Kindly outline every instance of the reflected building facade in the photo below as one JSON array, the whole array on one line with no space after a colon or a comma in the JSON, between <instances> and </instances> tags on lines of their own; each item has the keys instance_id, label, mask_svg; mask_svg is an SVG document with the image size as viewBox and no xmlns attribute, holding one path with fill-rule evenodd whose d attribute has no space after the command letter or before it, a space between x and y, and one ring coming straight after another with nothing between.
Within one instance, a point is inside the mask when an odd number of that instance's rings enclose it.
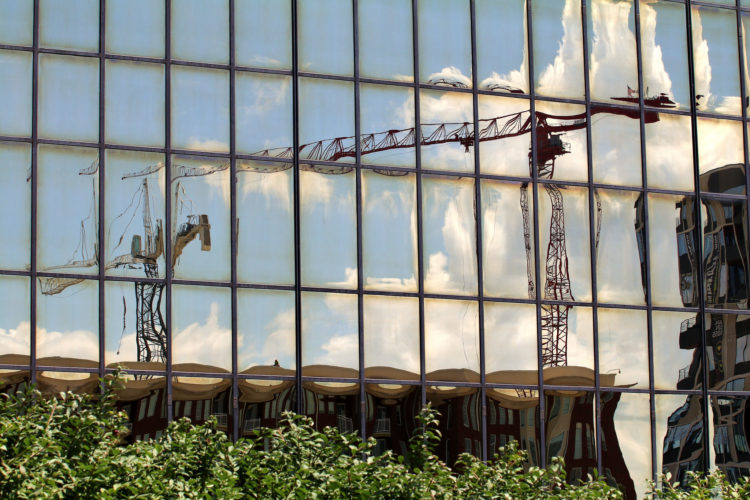
<instances>
[{"instance_id":1,"label":"reflected building facade","mask_svg":"<svg viewBox=\"0 0 750 500\"><path fill-rule=\"evenodd\" d=\"M378 452L406 453L417 410L430 401L441 412L439 457L452 464L462 452L489 459L506 443L517 440L532 464L545 465L560 455L573 482L596 470L630 497L641 496L662 471L683 481L686 471L720 467L732 480L749 473L746 409L750 310L748 303L747 35L750 7L744 0L520 0L261 0L69 1L30 0L0 3L0 233L0 379L9 393L33 381L46 393L97 391L97 379L121 366L127 379L119 403L131 418L130 440L158 438L169 421L185 416L199 423L213 417L235 439L278 424L284 410L309 415L317 424L376 438Z\"/></svg>"},{"instance_id":2,"label":"reflected building facade","mask_svg":"<svg viewBox=\"0 0 750 500\"><path fill-rule=\"evenodd\" d=\"M747 310L748 248L746 201L717 198L705 193L699 205L692 196L681 199L674 205L678 214L676 232L682 302L687 307L696 307L702 299L706 308L720 309L729 311L708 313L683 320L679 330L679 348L692 352L691 363L679 369L676 388L687 391L699 391L705 383L713 391L744 391L749 372L746 358L747 336L750 331L750 317L740 311ZM706 461L705 435L707 426L706 418L711 418L713 441L714 464L733 480L750 474L746 420L745 414L747 398L741 396L714 394L709 399L709 414L703 415L703 396L692 394L686 396L685 402L669 415L663 446L662 472L669 473L680 483L687 481L687 471L694 471ZM719 194L743 193L745 188L745 169L743 164L730 164L700 175L700 187L706 193ZM636 201L636 231L641 239L643 235L643 196ZM702 238L703 255L697 253L697 238ZM696 206L701 207L701 214L696 213Z\"/></svg>"}]
</instances>

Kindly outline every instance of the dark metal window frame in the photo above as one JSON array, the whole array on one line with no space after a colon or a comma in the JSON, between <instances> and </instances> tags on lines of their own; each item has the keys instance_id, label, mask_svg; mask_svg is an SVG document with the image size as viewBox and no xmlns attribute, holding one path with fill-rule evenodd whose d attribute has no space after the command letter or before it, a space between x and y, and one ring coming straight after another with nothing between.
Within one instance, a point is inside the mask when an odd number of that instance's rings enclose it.
<instances>
[{"instance_id":1,"label":"dark metal window frame","mask_svg":"<svg viewBox=\"0 0 750 500\"><path fill-rule=\"evenodd\" d=\"M231 373L209 374L213 377L231 379L234 439L239 438L238 380L251 379L294 380L299 394L305 381L359 382L360 432L365 438L365 384L383 381L365 378L363 302L365 296L417 297L419 305L420 380L388 381L419 387L423 405L427 402L426 387L437 383L426 379L425 360L425 298L469 300L477 304L480 359L480 383L465 383L445 381L443 385L476 387L481 393L482 456L487 460L487 390L494 388L539 390L585 390L595 393L597 443L602 442L601 395L610 392L649 395L652 477L656 480L659 449L657 444L655 399L657 395L702 395L704 429L709 429L709 399L712 395L750 397L750 391L713 391L708 388L705 334L702 339L702 388L693 390L656 389L654 381L653 313L660 311L694 313L703 324L705 313L750 314L750 310L729 310L707 307L701 285L698 307L666 307L653 305L651 295L650 252L645 252L646 295L644 304L604 303L598 301L594 232L589 231L592 300L571 303L592 309L595 378L593 387L544 385L542 373L541 351L538 347L538 385L495 384L486 382L484 314L484 302L536 305L537 343L541 345L541 305L556 302L543 299L538 285L535 299L485 296L483 287L482 216L475 216L477 260L477 295L427 294L423 288L422 177L428 175L473 179L476 214L481 214L481 181L530 182L533 188L534 261L536 284L544 280L540 261L539 186L549 183L587 188L590 229L595 225L594 190L605 189L643 193L644 205L645 246L649 249L648 197L650 193L692 197L696 210L704 198L748 201L748 195L702 194L699 181L697 119L701 117L738 121L747 129L749 122L745 105L740 116L700 112L692 101L689 110L657 110L661 113L688 116L691 121L694 191L678 191L647 186L645 118L646 107L641 93L637 107L593 101L590 95L587 16L589 0L581 0L585 99L537 97L534 84L533 17L530 1L526 6L530 90L527 95L478 90L475 0L466 0L470 10L472 89L454 89L419 82L419 0L411 0L414 82L402 82L360 77L359 69L358 0L352 0L353 76L335 76L300 71L298 64L298 19L297 0L291 0L292 69L277 70L236 65L235 57L235 0L229 0L229 64L211 64L171 59L171 0L165 0L164 58L117 55L106 53L106 0L100 0L99 48L97 53L39 47L39 0L33 0L33 46L0 44L0 50L32 52L31 135L27 137L0 136L0 141L28 143L31 151L30 268L26 271L0 269L0 276L29 277L30 299L30 365L0 365L0 369L29 369L33 381L39 371L47 370L105 374L113 371L105 367L105 282L156 282L165 284L166 320L171 329L172 285L218 286L231 289ZM99 184L99 228L105 228L105 152L109 149L161 153L168 167L174 154L221 158L230 160L231 185L230 212L232 222L237 216L237 160L269 160L236 152L235 85L237 72L292 76L293 158L273 160L293 164L294 285L269 285L239 282L237 275L238 244L236 223L231 224L231 281L201 281L176 279L168 265L163 279L109 276L101 265L97 274L64 274L39 270L37 262L38 145L46 144L97 148L100 162ZM354 88L355 137L360 135L360 83L370 83L408 88L414 91L415 135L420 133L420 90L472 94L474 134L479 132L478 99L481 94L528 100L534 129L536 102L557 102L586 106L587 164L588 182L540 179L535 168L529 178L482 173L480 166L480 148L475 148L473 173L422 169L419 136L416 140L414 168L362 164L359 140L353 165L356 178L356 236L358 284L356 290L305 286L301 284L299 158L299 81L300 77L351 82ZM362 169L388 169L416 174L417 254L418 291L414 292L371 291L363 288L362 255ZM98 282L99 368L70 368L37 365L36 351L37 278L58 276L87 278ZM99 58L99 141L91 142L40 139L38 133L39 53ZM165 147L143 147L107 144L105 137L106 60L144 62L162 64L165 71ZM238 361L237 293L239 289L282 290L295 292L296 375L286 377L239 374ZM229 71L230 144L228 153L190 151L171 148L171 66L217 69ZM302 292L340 293L357 295L359 376L356 380L333 377L306 377L302 375ZM647 318L649 388L600 387L597 313L601 307L645 311ZM640 111L641 186L618 186L594 182L591 145L591 107L597 105ZM741 17L750 13L750 6L736 0L734 6L687 0L662 0L685 5L690 95L695 95L691 15L693 5L734 11L737 22L739 75L742 104L747 99ZM172 376L207 376L203 373L173 371L171 337L168 334L166 372L128 370L128 373L166 376L167 409L168 421L173 419ZM638 85L643 88L643 61L641 41L640 1L634 1ZM748 169L748 137L742 136L746 177L746 193L750 193L750 173ZM165 189L166 227L170 227L171 189ZM534 164L537 156L536 134L529 134ZM541 442L546 442L545 422L543 417L538 422ZM104 240L98 241L99 262L104 262ZM168 261L172 251L170 238L166 238L165 255ZM539 397L539 415L545 415L545 397ZM542 466L547 463L545 445L539 448ZM707 431L703 435L704 451L712 445ZM304 412L304 398L297 398L297 412ZM597 463L602 471L601 449L597 445ZM702 238L697 238L697 252L702 255ZM704 468L710 467L708 453L704 453ZM699 282L703 283L703 268L697 268ZM170 169L166 168L166 186L170 186ZM339 165L334 162L304 162Z\"/></svg>"}]
</instances>

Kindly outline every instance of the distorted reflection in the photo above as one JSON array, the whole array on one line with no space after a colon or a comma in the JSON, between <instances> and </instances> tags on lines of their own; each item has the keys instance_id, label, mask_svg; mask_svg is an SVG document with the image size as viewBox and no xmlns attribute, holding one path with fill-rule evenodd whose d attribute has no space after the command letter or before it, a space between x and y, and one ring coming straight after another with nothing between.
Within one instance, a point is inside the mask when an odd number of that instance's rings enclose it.
<instances>
[{"instance_id":1,"label":"distorted reflection","mask_svg":"<svg viewBox=\"0 0 750 500\"><path fill-rule=\"evenodd\" d=\"M747 207L744 201L711 199L707 194L702 200L700 217L696 214L694 201L689 197L678 200L675 206L681 215L676 230L678 245L681 300L684 306L695 306L700 295L708 308L747 310L748 292L748 262ZM750 317L744 314L710 313L690 317L680 322L678 349L691 354L691 362L680 369L675 388L686 390L702 389L706 378L711 391L743 391L749 373L747 339L750 332ZM704 446L701 398L691 395L669 415L664 443L662 471L671 473L676 480L684 484L687 480L686 471L699 469L707 458ZM743 457L748 451L744 418L744 398L713 396L710 401L710 410L713 416L713 451L716 465L733 479L750 474ZM745 176L741 166L728 165L700 175L701 188L727 194L745 186ZM700 222L704 255L698 255L694 239L686 234ZM701 349L704 344L708 375L704 377ZM698 266L702 267L703 283L698 282ZM678 352L674 346L666 352Z\"/></svg>"}]
</instances>

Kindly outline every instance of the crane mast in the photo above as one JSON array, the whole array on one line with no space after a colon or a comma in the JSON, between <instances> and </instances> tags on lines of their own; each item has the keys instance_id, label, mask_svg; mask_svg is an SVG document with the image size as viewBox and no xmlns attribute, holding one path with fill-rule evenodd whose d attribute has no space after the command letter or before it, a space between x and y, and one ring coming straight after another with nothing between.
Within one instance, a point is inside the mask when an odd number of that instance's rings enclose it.
<instances>
[{"instance_id":1,"label":"crane mast","mask_svg":"<svg viewBox=\"0 0 750 500\"><path fill-rule=\"evenodd\" d=\"M472 122L420 124L418 135L416 127L365 134L321 140L299 146L297 152L301 168L328 174L345 173L352 170L352 166L332 167L307 164L303 161L332 161L356 157L358 139L360 155L366 155L391 150L451 143L459 144L467 151L478 142L493 141L535 132L537 140L536 165L529 150L530 175L536 168L537 178L549 180L553 178L556 158L570 152L570 145L562 140L563 133L586 128L587 114L554 115L536 111L535 123L529 110L477 121L480 129L475 133ZM544 303L541 307L542 345L542 361L544 367L567 365L568 313L572 306L567 303L574 300L571 289L565 233L565 218L562 185L545 182L544 187L550 199L551 211L548 242L545 263ZM164 283L135 281L137 323L136 328L137 360L147 362L166 362L167 328L161 313L161 305ZM158 258L163 252L164 233L161 220L157 220L155 236L150 210L148 179L144 177L142 185L143 205L144 249L138 234L133 236L130 254L117 257L106 265L107 269L123 265L142 264L146 278L158 278ZM199 236L203 252L211 249L208 216L191 214L177 227L181 182L177 182L169 234L172 242L172 259L168 264L173 268L186 245ZM527 291L530 299L536 299L536 292L529 217L528 181L520 186L520 201L527 269ZM217 165L194 167L171 164L171 183L183 178L208 175L229 169L229 162ZM75 278L40 278L42 294L53 295L83 280ZM589 116L599 113L618 114L634 119L640 118L640 110L591 105ZM290 158L294 156L292 147L260 150L252 155L268 158ZM122 179L150 176L165 168L164 162L124 175ZM290 162L268 169L239 164L237 172L278 171L293 167ZM596 249L601 227L601 206L598 193L594 193L597 208ZM70 262L53 268L90 266L96 262ZM650 123L660 120L656 111L646 111L645 122ZM98 170L100 162L96 161L79 175L91 175ZM375 169L385 175L401 175L398 171Z\"/></svg>"}]
</instances>

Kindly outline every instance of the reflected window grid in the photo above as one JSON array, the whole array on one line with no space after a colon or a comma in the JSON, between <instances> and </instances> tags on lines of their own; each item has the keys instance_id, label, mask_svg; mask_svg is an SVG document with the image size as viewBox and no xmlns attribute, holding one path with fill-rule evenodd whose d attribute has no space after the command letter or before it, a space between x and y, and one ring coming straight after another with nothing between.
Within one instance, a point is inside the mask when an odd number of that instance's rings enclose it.
<instances>
[{"instance_id":1,"label":"reflected window grid","mask_svg":"<svg viewBox=\"0 0 750 500\"><path fill-rule=\"evenodd\" d=\"M708 108L696 95L697 103L682 103L681 109L672 109L668 94L649 95L649 89L642 93L628 83L626 89L610 89L623 94L623 99L614 98L614 106L607 108L595 103L590 92L584 100L579 97L580 89L576 86L569 93L563 87L548 91L543 89L551 89L551 73L545 74L546 68L534 67L528 75L521 74L513 77L519 82L519 89L512 86L504 79L494 74L491 87L484 86L477 79L486 78L486 73L491 72L491 56L482 58L483 74L478 74L470 61L459 61L441 70L439 61L423 60L422 63L438 64L428 72L435 77L427 81L414 82L410 76L404 83L393 83L400 78L399 75L391 75L391 81L367 77L368 84L392 85L390 88L398 88L397 85L413 88L412 94L413 114L422 125L421 144L415 148L414 164L385 165L380 170L378 165L362 165L363 159L370 152L367 143L353 140L341 147L348 148L349 154L305 156L305 153L298 151L297 135L299 123L295 123L293 135L295 138L287 156L281 150L272 155L264 150L246 156L261 160L265 166L256 172L273 171L273 165L285 165L293 166L292 191L294 204L299 204L300 197L299 169L307 168L317 173L332 173L328 164L339 160L355 160L355 168L363 168L376 174L386 172L398 174L400 171L416 173L416 201L413 202L417 224L422 228L428 208L425 205L421 186L424 173L438 173L446 179L468 177L473 179L475 212L480 213L479 205L483 201L481 178L488 181L519 182L521 184L530 184L533 208L530 219L540 227L540 235L550 230L554 233L555 228L547 225L550 222L543 220L544 213L537 210L537 200L552 189L575 189L576 187L588 187L588 194L583 198L587 205L582 212L587 219L586 224L591 227L583 229L583 238L587 239L592 253L598 251L599 233L598 226L602 217L598 212L600 202L596 188L616 188L629 196L628 193L638 193L638 199L643 206L652 195L669 195L679 200L682 197L682 208L676 207L680 212L692 212L681 222L678 221L678 251L681 260L678 267L684 287L678 300L674 305L654 305L651 298L652 275L647 271L653 269L650 258L655 247L643 247L642 239L651 235L649 226L649 210L639 209L638 201L633 206L635 214L634 229L637 240L633 244L637 246L641 269L639 269L644 294L643 301L640 298L628 299L613 293L612 300L605 304L619 310L631 309L646 312L649 352L650 352L648 389L643 389L641 379L635 390L627 387L614 390L602 382L604 374L595 370L589 381L574 385L599 392L595 406L599 411L605 411L600 401L611 395L632 392L634 394L651 394L651 407L654 408L654 394L669 393L663 391L683 390L683 394L700 394L703 398L696 398L702 406L702 421L707 428L711 411L721 411L730 394L747 397L750 389L738 382L738 378L725 380L728 375L727 353L716 351L721 345L710 339L719 335L728 335L729 331L737 339L732 352L735 364L745 363L744 351L750 348L743 344L739 333L748 313L747 292L748 264L746 243L748 231L747 200L747 138L745 133L733 139L737 145L741 144L745 159L738 162L733 158L733 166L739 171L738 175L722 174L722 164L706 172L697 170L699 154L710 148L710 130L707 125L701 129L698 123L709 123L708 117L725 119L732 129L739 129L736 109L729 106L740 103L742 121L747 122L747 107L741 105L741 103L747 103L747 91L744 80L748 68L738 64L740 75L734 75L736 82L729 82L739 88L740 96L733 96L736 102L732 102L731 93L719 91L718 96L724 100ZM693 147L692 147L694 182L698 185L695 191L667 189L670 184L661 181L656 187L639 185L638 177L626 179L614 172L603 175L594 182L592 176L591 123L584 123L584 139L577 139L573 145L580 151L588 151L582 164L576 167L585 171L584 177L572 179L580 182L559 180L553 182L554 157L551 163L548 161L549 148L560 147L564 155L566 147L571 147L561 136L553 140L554 132L548 132L548 136L540 136L538 133L532 139L532 151L528 155L536 160L535 174L526 177L516 173L514 175L502 175L502 167L498 173L487 174L480 166L479 152L475 152L466 166L459 163L443 171L443 166L432 167L432 159L429 168L423 169L421 149L429 148L433 141L446 139L465 146L467 151L472 147L475 126L481 141L482 134L492 134L492 125L510 125L509 122L485 122L482 121L486 117L476 115L477 97L480 95L503 94L506 97L519 99L519 103L531 99L531 104L545 102L545 110L557 103L588 105L588 116L594 119L600 112L602 117L611 112L622 117L637 118L643 116L647 125L656 113L680 115L690 118L693 132ZM289 75L299 75L305 68L298 66L298 61L292 61L291 72L284 61L271 61L249 54L242 61L258 61L258 66L269 68L254 74L251 67L241 67L236 64L233 55L226 58L228 65L219 60L216 65L201 62L175 62L134 56L116 56L106 53L102 47L99 52L85 52L85 49L91 50L91 40L81 42L65 38L65 33L58 43L48 38L42 41L35 37L36 46L4 44L2 48L6 53L12 53L12 51L31 51L33 53L33 87L36 91L32 97L35 111L42 99L36 82L40 79L40 59L46 57L54 61L53 57L89 57L98 59L99 82L97 86L94 77L97 71L92 68L82 82L92 89L98 86L98 95L87 96L99 103L99 123L89 117L72 127L73 136L67 137L59 126L53 132L48 132L49 137L39 138L40 126L36 116L31 117L29 126L12 130L12 135L0 136L2 140L30 143L33 146L27 183L31 186L32 224L30 265L25 270L2 268L0 274L36 277L38 280L31 279L30 311L40 311L37 305L41 300L44 286L66 283L66 280L79 282L85 278L99 279L98 294L100 303L105 304L105 281L111 281L112 277L106 274L106 266L100 265L92 271L84 268L71 271L40 268L37 257L36 243L39 241L36 234L38 223L36 207L45 201L39 199L39 169L37 163L37 149L40 144L53 143L68 146L98 146L100 160L87 168L98 168L96 181L100 189L98 198L99 213L97 214L99 227L104 227L105 190L106 165L104 165L104 154L110 145L105 141L105 83L108 63L114 64L121 59L165 64L166 91L167 101L164 110L164 136L169 140L176 117L173 113L174 97L170 98L170 65L205 74L228 68L228 78L221 84L227 86L229 110L221 111L228 114L230 123L226 125L230 130L228 144L220 139L202 141L200 137L187 137L181 142L200 154L213 155L217 164L226 164L231 180L229 183L229 195L232 215L240 213L237 208L239 205L238 176L242 174L236 153L238 140L234 124L238 98L229 89L235 89L236 78L256 75L263 78L264 74ZM486 284L482 287L483 277L487 276L486 270L491 265L480 250L473 270L478 287L469 287L469 294L460 290L456 296L453 289L430 289L428 299L467 300L478 306L478 351L479 379L464 381L460 386L480 388L484 391L493 388L506 389L516 387L518 394L532 395L535 390L548 388L549 386L566 386L564 383L545 382L543 388L536 385L543 379L543 370L537 370L538 379L519 384L518 382L487 378L486 368L484 303L530 304L536 308L537 318L541 318L542 328L537 330L537 341L542 344L539 354L544 349L544 343L549 341L547 335L555 332L554 329L544 328L545 321L569 317L569 306L559 304L559 301L574 301L574 307L593 306L594 318L596 319L598 306L605 305L598 300L597 276L597 259L591 256L592 282L590 296L585 296L579 305L578 299L564 288L552 287L552 293L549 294L549 274L547 274L547 284L542 278L545 275L545 262L539 260L545 255L549 265L549 250L561 252L560 248L549 247L545 253L541 236L531 235L529 241L534 240L534 244L539 249L535 267L540 271L529 274L529 299L519 297L488 296ZM294 284L261 281L254 283L251 276L239 283L236 271L241 256L237 254L238 225L230 224L230 227L217 227L224 230L212 237L223 237L225 240L224 249L230 242L232 269L230 281L225 279L225 273L213 274L220 279L176 279L180 275L167 269L166 278L153 277L155 283L163 283L165 286L165 303L171 305L172 285L188 287L198 285L212 285L231 290L231 321L228 322L232 341L231 352L223 353L228 359L223 364L230 368L223 376L231 380L231 386L238 391L238 383L243 380L253 380L253 373L240 374L243 368L238 364L237 343L238 343L237 318L238 301L237 300L238 289L274 290L296 292L296 324L293 325L296 339L296 372L280 375L281 380L294 381L299 389L304 381L310 378L304 374L300 363L307 364L302 351L300 324L301 316L300 297L304 293L326 292L330 294L346 292L345 295L353 297L379 293L366 289L362 274L362 193L360 172L356 171L356 205L359 212L356 217L356 240L348 243L357 245L357 269L347 267L344 282L334 283L333 281L314 288L301 284L298 271ZM655 353L652 343L658 332L654 329L652 316L657 312L682 312L696 315L691 324L690 318L679 325L681 349L684 342L696 350L696 357L689 368L680 371L677 385L670 388L660 388L654 385L654 362L658 362L653 357ZM473 94L473 124L469 122L463 132L460 126L446 131L438 131L435 126L424 127L431 110L424 105L439 105L442 99L447 103L454 96L460 98ZM342 118L347 123L354 123L354 129L363 135L369 131L360 130L360 116L355 113L359 111L360 77L361 68L354 68L354 75L332 76L318 74L306 77L314 79L322 84L335 83L334 80L353 82L355 115ZM587 43L596 44L600 34L596 25L598 0L587 2L580 15L590 16L587 19L577 15L573 8L573 16L578 16L572 23L582 30L584 47ZM392 290L387 294L418 299L421 309L424 310L425 293L424 284L431 270L429 256L416 252L417 265L417 293L410 289ZM104 353L106 336L110 334L104 330L111 328L108 316L105 317L102 307L99 313L98 339L94 344L94 352L98 354L98 369L95 363L89 367L79 366L75 371L93 373L105 370ZM38 337L37 317L33 314L30 317L28 362L32 378L36 377L40 359L50 354L43 350L40 352L37 346L40 340ZM140 143L128 144L128 141L118 147L135 151L166 153L165 181L168 186L182 174L170 167L173 163L170 153L173 145L167 143L164 147L146 147ZM525 50L534 53L534 50L548 50L543 47L533 47L534 44L539 45L544 38L538 35L547 26L543 19L535 24L537 14L525 15L528 30L534 31L535 37L527 37ZM703 445L714 448L715 463L727 463L723 446L726 427L718 427L713 430L713 442L709 443L708 432L704 433ZM166 360L167 392L174 390L174 383L169 373L178 372L183 376L199 376L203 372L174 369L170 343L173 340L168 335ZM593 69L594 59L582 53L574 63L583 66L577 77L588 92ZM555 444L558 435L544 434L551 431L545 428L545 421L539 423L540 439L549 445L538 450L540 463L545 463L545 455L553 455L549 448ZM688 58L694 62L700 57L700 45L696 41L695 21L699 18L699 8L686 15L693 16L693 44L682 49L687 51ZM489 236L483 232L484 217L474 216L473 246L469 253L475 254L477 246ZM358 342L355 348L361 368L365 369L362 319L359 320ZM332 380L352 381L352 377L362 385L368 379L365 370L355 370L354 375L340 375L331 377ZM713 10L725 18L735 14L740 25L742 15L732 6L727 7L723 1ZM297 115L302 104L296 96L301 81L292 79L293 98L291 106L293 116ZM597 165L606 161L607 147L615 147L596 139ZM420 38L416 33L410 33L415 50L415 62L417 55L422 55L424 48L418 42L425 44L430 39L426 36ZM166 193L166 213L163 215L165 225L174 217L168 202L174 201L175 195L170 188ZM649 47L645 47L645 40L640 40L638 81L644 81L641 60ZM299 242L301 216L298 205L293 214L293 226ZM189 411L184 406L176 412L178 400L174 405L168 407L166 419ZM480 436L482 455L487 456L488 448L494 448L488 436ZM700 82L695 81L699 76L697 67L690 82L690 95L695 95ZM546 116L540 119L548 122L551 131L556 130L555 127L565 127L564 124L556 124L554 116ZM606 368L600 365L600 354L593 348L593 365L588 368ZM421 332L421 350L424 352L424 319L417 321L417 329ZM232 47L236 36L236 26L229 26L229 46ZM661 463L660 443L655 443L654 469L657 462ZM170 55L170 27L166 27L165 46L167 55ZM425 388L425 362L422 358L419 383ZM600 328L597 321L593 321L593 340L596 345ZM165 1L165 11L169 20L169 12L178 5L176 2ZM640 134L633 136L633 142L647 141L641 136L644 129L644 122L640 122ZM170 307L165 308L166 325L175 319ZM234 411L234 436L238 436L239 413ZM363 424L366 418L362 415L362 421L358 427L363 434L370 434L374 429L367 429ZM359 51L357 31L354 30L354 61ZM294 247L294 259L299 269L301 248ZM730 47L741 60L746 47ZM481 50L481 40L477 40L477 47L471 47L472 59L476 60L476 51ZM165 254L174 254L176 247L166 241ZM442 115L444 122L455 122L449 110ZM200 233L202 221L196 220L196 235L199 239L205 235ZM303 411L305 402L303 397L296 400L297 410ZM98 143L93 140L91 126L99 130ZM119 281L138 283L137 277L118 278ZM0 359L0 367L24 365L25 363L6 363ZM642 12L646 2L631 2L633 10L640 6ZM554 411L554 402L540 401L543 410L546 403L552 406L544 411ZM268 150L279 145L283 137L265 146ZM416 64L413 69L413 75L426 75ZM536 93L556 96L555 100L536 97ZM418 247L423 249L423 234L417 233ZM11 113L24 117L28 110L12 110ZM646 105L642 115L638 108L628 109L628 106ZM529 95L527 92L524 78L529 78L531 90ZM644 162L643 153L650 145L641 148L641 158L633 160ZM27 15L19 10L17 14L23 23ZM289 31L295 37L299 29L293 25ZM681 223L687 237L679 239ZM288 114L289 104L277 103ZM603 429L595 429L601 444ZM739 217L736 217L731 208L739 206ZM269 162L268 156L279 156L274 159L283 163ZM357 315L361 318L363 314L361 300ZM70 372L70 367L56 366L64 372ZM100 254L104 251L103 242L96 248ZM352 1L353 12L357 12L357 0ZM20 37L9 41L28 43ZM733 236L731 239L725 235L731 227ZM75 75L67 82L68 86L75 83ZM650 422L653 429L664 423ZM458 66L467 66L468 76ZM734 257L716 257L717 255L728 255L734 252ZM474 11L465 15L473 21ZM446 381L447 385L456 384L459 380ZM419 8L426 9L426 3L419 2ZM53 363L48 356L42 364ZM632 30L643 29L643 26L632 26ZM403 135L390 138L396 140L404 139ZM426 392L422 391L422 402L425 402ZM54 54L40 56L39 53L52 52ZM161 138L155 138L155 144L161 144ZM576 338L568 332L568 341ZM545 365L545 361L540 354L538 359ZM642 168L643 177L646 178L646 168ZM727 273L727 279L716 273ZM76 126L83 130L76 135ZM601 450L598 462L601 471ZM463 4L464 2L453 2L453 6ZM102 8L100 19L105 22ZM603 83L597 80L598 90ZM540 122L539 116L536 117L537 127ZM692 335L696 338L692 341L687 340ZM106 17L107 22L113 22L112 18ZM605 95L598 91L597 98ZM469 9L469 2L465 2L465 8ZM723 175L727 180L718 180ZM702 324L705 333L700 333ZM228 150L230 155L220 152ZM689 297L687 291L694 290ZM482 418L488 418L485 411ZM543 78L535 83L535 78ZM461 121L468 117L458 117ZM605 346L598 344L599 350ZM350 268L354 275L349 276ZM652 94L659 91L651 89ZM75 142L82 139L85 143ZM406 382L416 383L413 379ZM352 110L343 110L345 114ZM698 467L704 466L704 463L698 464ZM472 293L471 288L479 293ZM692 228L689 223L692 217ZM567 270L561 275L564 278ZM230 342L223 341L226 346ZM699 116L705 119L701 122Z\"/></svg>"}]
</instances>

